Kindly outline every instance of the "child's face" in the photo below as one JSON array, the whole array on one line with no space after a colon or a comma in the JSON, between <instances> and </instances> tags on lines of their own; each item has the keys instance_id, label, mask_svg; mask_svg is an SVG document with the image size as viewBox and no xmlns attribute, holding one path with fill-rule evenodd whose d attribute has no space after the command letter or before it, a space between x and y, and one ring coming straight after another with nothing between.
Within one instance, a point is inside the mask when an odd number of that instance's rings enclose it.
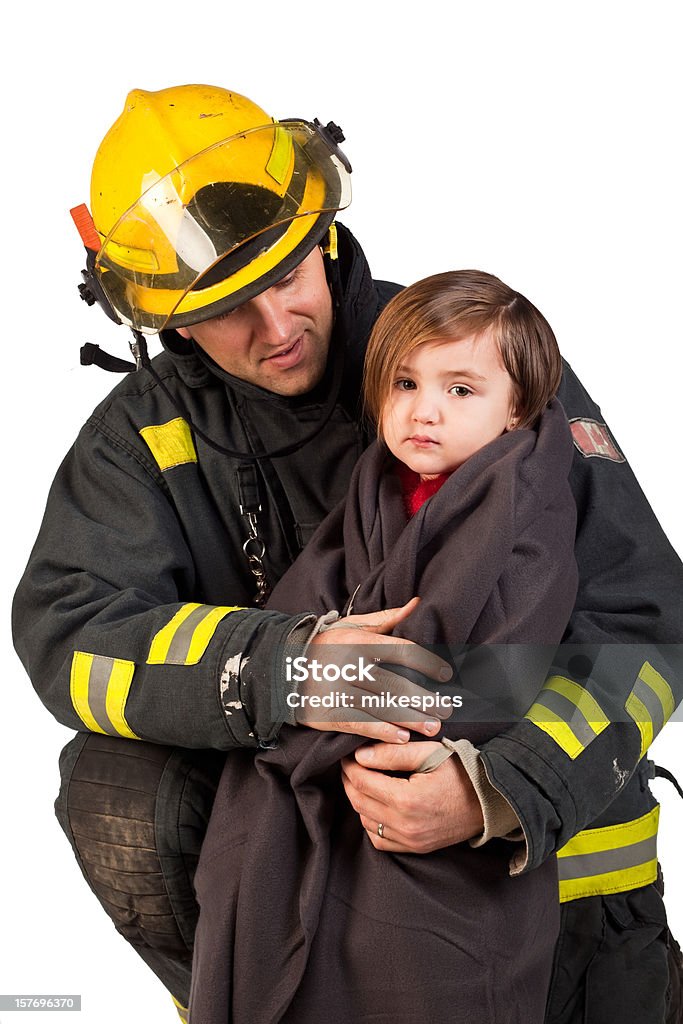
<instances>
[{"instance_id":1,"label":"child's face","mask_svg":"<svg viewBox=\"0 0 683 1024\"><path fill-rule=\"evenodd\" d=\"M487 332L475 338L471 336L457 341L425 342L406 355L394 377L389 395L382 411L381 428L386 444L396 457L424 478L455 470L482 447L516 425L513 384L505 368L495 342Z\"/></svg>"}]
</instances>

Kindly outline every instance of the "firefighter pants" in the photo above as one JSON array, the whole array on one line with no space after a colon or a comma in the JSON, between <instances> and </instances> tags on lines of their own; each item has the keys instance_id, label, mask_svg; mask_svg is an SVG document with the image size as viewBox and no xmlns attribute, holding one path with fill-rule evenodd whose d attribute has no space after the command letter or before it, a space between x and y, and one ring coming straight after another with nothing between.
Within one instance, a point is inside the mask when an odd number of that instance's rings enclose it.
<instances>
[{"instance_id":1,"label":"firefighter pants","mask_svg":"<svg viewBox=\"0 0 683 1024\"><path fill-rule=\"evenodd\" d=\"M680 950L668 931L662 895L663 885L659 882L624 893L578 899L564 903L546 1014L546 1024L678 1024L682 1021L680 995L681 964Z\"/></svg>"}]
</instances>

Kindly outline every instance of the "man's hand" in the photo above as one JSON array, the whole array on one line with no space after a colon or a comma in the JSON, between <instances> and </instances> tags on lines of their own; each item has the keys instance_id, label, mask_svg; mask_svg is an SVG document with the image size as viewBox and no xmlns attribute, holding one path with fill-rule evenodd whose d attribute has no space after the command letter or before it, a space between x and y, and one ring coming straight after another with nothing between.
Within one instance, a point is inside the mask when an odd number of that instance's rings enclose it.
<instances>
[{"instance_id":1,"label":"man's hand","mask_svg":"<svg viewBox=\"0 0 683 1024\"><path fill-rule=\"evenodd\" d=\"M466 772L457 756L451 757L432 773L414 774L406 779L389 777L382 772L390 770L414 772L439 745L431 742L413 742L400 745L382 743L363 746L342 761L342 779L348 799L358 813L374 847L382 851L424 854L469 839L483 831L483 818L479 801ZM380 822L383 826L383 837L377 835Z\"/></svg>"},{"instance_id":2,"label":"man's hand","mask_svg":"<svg viewBox=\"0 0 683 1024\"><path fill-rule=\"evenodd\" d=\"M318 730L353 733L367 738L393 743L406 743L410 738L409 728L431 737L441 729L441 720L449 718L452 709L435 705L432 693L383 666L383 662L406 667L436 681L446 682L453 675L450 666L436 655L408 640L386 635L413 611L420 599L414 598L404 606L362 615L352 615L339 620L312 640L307 650L308 677L299 683L296 698L296 722ZM320 706L322 697L335 698L334 707ZM311 667L315 661L318 667L316 679ZM403 700L402 707L392 703L394 698ZM362 659L363 672L355 671Z\"/></svg>"}]
</instances>

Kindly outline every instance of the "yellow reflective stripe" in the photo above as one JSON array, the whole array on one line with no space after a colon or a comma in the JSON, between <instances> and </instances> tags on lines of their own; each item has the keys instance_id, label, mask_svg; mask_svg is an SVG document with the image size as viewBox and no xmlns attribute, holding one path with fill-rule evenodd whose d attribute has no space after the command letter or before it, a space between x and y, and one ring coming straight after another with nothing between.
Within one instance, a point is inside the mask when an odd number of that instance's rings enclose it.
<instances>
[{"instance_id":1,"label":"yellow reflective stripe","mask_svg":"<svg viewBox=\"0 0 683 1024\"><path fill-rule=\"evenodd\" d=\"M608 895L613 893L629 891L650 884L656 880L657 876L657 857L637 867L608 872L597 876L568 880L559 880L559 902L568 902L575 899L599 895Z\"/></svg>"},{"instance_id":2,"label":"yellow reflective stripe","mask_svg":"<svg viewBox=\"0 0 683 1024\"><path fill-rule=\"evenodd\" d=\"M625 707L628 713L635 723L639 730L641 737L641 747L639 761L649 748L654 738L654 730L650 715L647 709L640 699L632 692L627 699Z\"/></svg>"},{"instance_id":3,"label":"yellow reflective stripe","mask_svg":"<svg viewBox=\"0 0 683 1024\"><path fill-rule=\"evenodd\" d=\"M610 724L600 706L591 694L572 680L559 676L552 676L545 682L543 690L550 689L563 695L580 710L597 735Z\"/></svg>"},{"instance_id":4,"label":"yellow reflective stripe","mask_svg":"<svg viewBox=\"0 0 683 1024\"><path fill-rule=\"evenodd\" d=\"M106 708L109 719L119 735L129 738L139 738L130 728L125 718L125 707L134 674L135 666L132 662L115 659L106 693Z\"/></svg>"},{"instance_id":5,"label":"yellow reflective stripe","mask_svg":"<svg viewBox=\"0 0 683 1024\"><path fill-rule=\"evenodd\" d=\"M646 661L641 668L633 688L626 701L625 705L627 712L638 728L641 736L641 758L674 712L675 700L669 685L663 677Z\"/></svg>"},{"instance_id":6,"label":"yellow reflective stripe","mask_svg":"<svg viewBox=\"0 0 683 1024\"><path fill-rule=\"evenodd\" d=\"M229 613L238 609L234 607L215 607L205 617L194 632L189 647L185 664L197 664L203 655L220 621Z\"/></svg>"},{"instance_id":7,"label":"yellow reflective stripe","mask_svg":"<svg viewBox=\"0 0 683 1024\"><path fill-rule=\"evenodd\" d=\"M548 735L572 760L577 758L586 748L610 723L594 697L585 689L570 679L556 675L548 678L536 701L527 713L525 717Z\"/></svg>"},{"instance_id":8,"label":"yellow reflective stripe","mask_svg":"<svg viewBox=\"0 0 683 1024\"><path fill-rule=\"evenodd\" d=\"M641 817L630 821L608 826L584 830L579 833L560 849L557 854L558 858L600 852L607 850L617 849L640 842L657 834L659 818L659 804Z\"/></svg>"},{"instance_id":9,"label":"yellow reflective stripe","mask_svg":"<svg viewBox=\"0 0 683 1024\"><path fill-rule=\"evenodd\" d=\"M280 185L284 184L288 174L293 157L293 149L291 135L280 127L275 127L273 145L266 169L267 173Z\"/></svg>"},{"instance_id":10,"label":"yellow reflective stripe","mask_svg":"<svg viewBox=\"0 0 683 1024\"><path fill-rule=\"evenodd\" d=\"M573 760L581 754L586 747L579 741L569 726L559 715L538 703L534 703L527 713L525 717L543 731Z\"/></svg>"},{"instance_id":11,"label":"yellow reflective stripe","mask_svg":"<svg viewBox=\"0 0 683 1024\"><path fill-rule=\"evenodd\" d=\"M193 611L202 606L196 604L187 604L180 608L167 625L158 632L153 638L146 664L165 664L169 649L177 630Z\"/></svg>"},{"instance_id":12,"label":"yellow reflective stripe","mask_svg":"<svg viewBox=\"0 0 683 1024\"><path fill-rule=\"evenodd\" d=\"M104 733L104 729L100 727L92 715L88 701L88 685L93 655L80 652L74 652L71 668L70 685L70 695L74 709L83 722L90 731Z\"/></svg>"},{"instance_id":13,"label":"yellow reflective stripe","mask_svg":"<svg viewBox=\"0 0 683 1024\"><path fill-rule=\"evenodd\" d=\"M328 239L327 243L324 247L325 254L329 255L331 260L338 260L338 240L337 227L335 223L332 223L328 230Z\"/></svg>"},{"instance_id":14,"label":"yellow reflective stripe","mask_svg":"<svg viewBox=\"0 0 683 1024\"><path fill-rule=\"evenodd\" d=\"M195 604L188 604L183 606L163 628L153 638L147 662L149 664L195 665L201 660L213 636L220 621L227 615L235 611L243 610L243 606L218 606Z\"/></svg>"},{"instance_id":15,"label":"yellow reflective stripe","mask_svg":"<svg viewBox=\"0 0 683 1024\"><path fill-rule=\"evenodd\" d=\"M657 876L656 840L659 817L659 805L636 820L607 827L586 830L578 834L557 853L561 902L588 896L624 891L650 884Z\"/></svg>"},{"instance_id":16,"label":"yellow reflective stripe","mask_svg":"<svg viewBox=\"0 0 683 1024\"><path fill-rule=\"evenodd\" d=\"M162 472L178 465L197 462L197 454L188 424L183 418L179 417L164 424L144 427L139 432L148 446L157 464Z\"/></svg>"},{"instance_id":17,"label":"yellow reflective stripe","mask_svg":"<svg viewBox=\"0 0 683 1024\"><path fill-rule=\"evenodd\" d=\"M189 1020L188 1009L181 1004L174 996L171 996L181 1021L185 1024L189 1024Z\"/></svg>"},{"instance_id":18,"label":"yellow reflective stripe","mask_svg":"<svg viewBox=\"0 0 683 1024\"><path fill-rule=\"evenodd\" d=\"M73 706L80 719L90 731L134 739L139 739L127 723L125 716L125 708L135 668L134 662L75 651L72 660L70 679L70 694Z\"/></svg>"},{"instance_id":19,"label":"yellow reflective stripe","mask_svg":"<svg viewBox=\"0 0 683 1024\"><path fill-rule=\"evenodd\" d=\"M675 698L669 685L665 679L646 661L640 670L639 677L658 697L664 711L664 725L668 721L675 709Z\"/></svg>"}]
</instances>

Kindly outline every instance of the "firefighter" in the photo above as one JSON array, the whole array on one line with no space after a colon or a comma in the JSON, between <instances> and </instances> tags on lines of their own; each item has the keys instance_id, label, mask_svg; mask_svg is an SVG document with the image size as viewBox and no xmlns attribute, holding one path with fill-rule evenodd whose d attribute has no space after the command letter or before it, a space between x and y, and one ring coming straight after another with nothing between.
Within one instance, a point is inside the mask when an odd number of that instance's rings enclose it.
<instances>
[{"instance_id":1,"label":"firefighter","mask_svg":"<svg viewBox=\"0 0 683 1024\"><path fill-rule=\"evenodd\" d=\"M39 536L14 601L15 645L40 696L59 721L79 731L60 758L63 783L56 809L86 878L116 924L168 987L182 1016L187 1005L196 910L191 881L225 751L275 745L281 723L324 727L287 709L284 662L313 644L326 653L358 636L355 627L338 630L336 646L304 610L296 618L260 609L273 585L345 490L354 463L366 441L357 404L365 342L378 312L399 286L373 280L358 242L333 218L350 203L349 168L338 127L300 120L274 121L248 99L227 90L193 84L152 93L135 90L97 152L90 205L74 212L88 256L81 296L133 331L131 366L89 346L83 359L113 369L134 369L89 418L55 478ZM658 808L649 790L648 747L674 711L683 686L679 644L683 571L596 405L566 364L560 394L576 444L571 482L578 511L576 554L581 579L576 607L552 672L523 721L432 775L422 804L406 807L388 770L414 771L426 752L399 722L328 723L381 742L360 750L345 770L346 793L357 812L381 811L377 849L419 853L467 839L475 845L508 836L513 874L529 871L557 852L564 920L546 1018L553 1024L581 1021L663 1022L673 960L658 878L656 838ZM366 637L381 644L405 610L380 610ZM441 665L419 647L405 646L404 659L437 679ZM160 332L164 352L150 361L145 337ZM410 727L433 737L440 723L426 717Z\"/></svg>"}]
</instances>

